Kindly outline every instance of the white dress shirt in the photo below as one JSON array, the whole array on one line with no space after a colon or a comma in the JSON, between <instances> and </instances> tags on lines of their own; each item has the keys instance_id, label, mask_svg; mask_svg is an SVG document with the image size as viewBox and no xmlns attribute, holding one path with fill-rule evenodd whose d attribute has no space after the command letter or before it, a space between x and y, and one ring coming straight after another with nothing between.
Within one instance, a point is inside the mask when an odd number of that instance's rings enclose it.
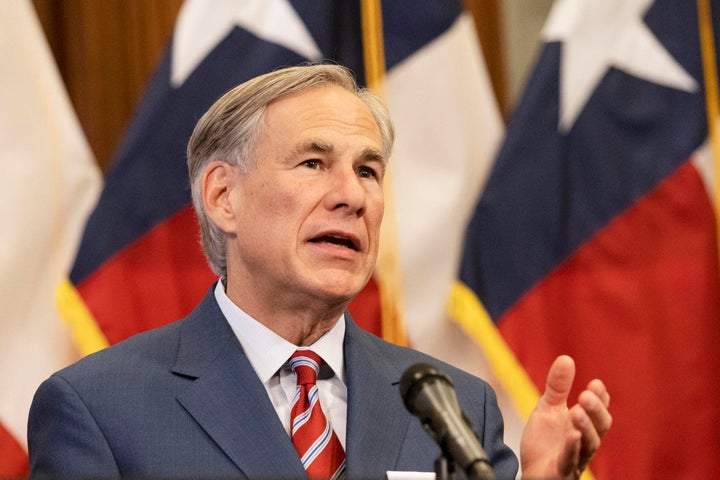
<instances>
[{"instance_id":1,"label":"white dress shirt","mask_svg":"<svg viewBox=\"0 0 720 480\"><path fill-rule=\"evenodd\" d=\"M304 348L312 350L326 362L319 374L317 384L322 408L344 449L345 445L347 412L347 388L344 381L344 360L343 345L345 329L344 317L340 318L331 330L309 347L299 347L289 342L251 317L230 300L225 291L222 280L218 282L214 292L216 300L221 310L241 344L253 368L265 387L269 397L288 435L290 434L290 421L291 403L296 387L296 376L289 367L288 360L296 350Z\"/></svg>"}]
</instances>

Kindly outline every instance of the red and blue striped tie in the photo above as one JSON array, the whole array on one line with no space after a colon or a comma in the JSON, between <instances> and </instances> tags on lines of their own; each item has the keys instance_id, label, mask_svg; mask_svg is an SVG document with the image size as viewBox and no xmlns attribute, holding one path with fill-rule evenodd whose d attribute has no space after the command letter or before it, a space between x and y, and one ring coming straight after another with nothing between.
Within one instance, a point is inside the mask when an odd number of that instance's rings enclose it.
<instances>
[{"instance_id":1,"label":"red and blue striped tie","mask_svg":"<svg viewBox=\"0 0 720 480\"><path fill-rule=\"evenodd\" d=\"M290 365L297 378L297 385L291 408L291 438L309 477L315 479L338 479L344 477L345 463L345 453L339 440L322 410L319 401L319 394L316 380L322 360L318 355L309 350L299 350L291 356Z\"/></svg>"}]
</instances>

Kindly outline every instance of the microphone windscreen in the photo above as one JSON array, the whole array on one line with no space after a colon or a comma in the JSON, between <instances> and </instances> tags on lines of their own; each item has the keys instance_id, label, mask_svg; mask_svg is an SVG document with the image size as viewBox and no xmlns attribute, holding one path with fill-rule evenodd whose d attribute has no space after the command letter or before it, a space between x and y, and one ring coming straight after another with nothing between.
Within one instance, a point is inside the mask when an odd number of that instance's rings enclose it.
<instances>
[{"instance_id":1,"label":"microphone windscreen","mask_svg":"<svg viewBox=\"0 0 720 480\"><path fill-rule=\"evenodd\" d=\"M424 363L419 363L413 365L406 369L401 378L399 387L400 393L408 410L415 414L415 399L422 387L431 382L438 381L453 386L451 380L436 367L430 364Z\"/></svg>"}]
</instances>

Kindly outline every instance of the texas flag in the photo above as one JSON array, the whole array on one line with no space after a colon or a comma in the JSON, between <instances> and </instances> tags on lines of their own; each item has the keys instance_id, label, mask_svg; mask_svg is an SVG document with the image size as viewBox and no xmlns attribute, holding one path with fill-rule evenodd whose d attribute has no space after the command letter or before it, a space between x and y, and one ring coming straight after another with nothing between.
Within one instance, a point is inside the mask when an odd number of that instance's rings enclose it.
<instances>
[{"instance_id":1,"label":"texas flag","mask_svg":"<svg viewBox=\"0 0 720 480\"><path fill-rule=\"evenodd\" d=\"M483 313L501 332L493 359L499 375L527 415L535 391L542 390L547 369L557 354L571 354L578 364L577 386L584 386L593 377L603 378L610 391L614 424L590 467L596 478L693 479L720 477L720 374L720 294L715 171L710 145L719 140L708 133L719 119L707 116L708 92L717 94L717 58L710 48L717 43L720 20L720 1L712 1L712 14L688 0L557 0L543 31L544 46L522 98L508 126L507 135L468 228L460 276L459 297L479 299L459 319L469 330L476 329ZM710 34L701 41L698 28Z\"/></svg>"},{"instance_id":2,"label":"texas flag","mask_svg":"<svg viewBox=\"0 0 720 480\"><path fill-rule=\"evenodd\" d=\"M62 321L55 305L54 294L56 286L67 273L73 261L84 223L100 191L101 174L76 116L38 19L29 0L2 0L0 4L0 309L0 376L3 382L0 388L0 478L21 478L27 475L26 435L29 406L37 386L52 373L79 358L70 330Z\"/></svg>"}]
</instances>

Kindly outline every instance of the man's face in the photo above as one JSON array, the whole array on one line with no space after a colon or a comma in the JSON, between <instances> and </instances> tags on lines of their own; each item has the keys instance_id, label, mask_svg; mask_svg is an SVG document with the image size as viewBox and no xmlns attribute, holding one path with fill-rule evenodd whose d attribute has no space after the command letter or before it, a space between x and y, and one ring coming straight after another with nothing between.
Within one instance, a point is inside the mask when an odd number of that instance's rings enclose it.
<instances>
[{"instance_id":1,"label":"man's face","mask_svg":"<svg viewBox=\"0 0 720 480\"><path fill-rule=\"evenodd\" d=\"M231 201L237 214L235 231L228 244L228 280L243 297L252 292L255 301L292 302L300 306L315 301L338 305L347 302L363 288L373 271L377 257L379 233L384 208L382 183L385 167L380 132L369 109L351 93L337 86L322 86L283 97L268 106L262 131L256 143L256 167L246 174L235 173Z\"/></svg>"}]
</instances>

